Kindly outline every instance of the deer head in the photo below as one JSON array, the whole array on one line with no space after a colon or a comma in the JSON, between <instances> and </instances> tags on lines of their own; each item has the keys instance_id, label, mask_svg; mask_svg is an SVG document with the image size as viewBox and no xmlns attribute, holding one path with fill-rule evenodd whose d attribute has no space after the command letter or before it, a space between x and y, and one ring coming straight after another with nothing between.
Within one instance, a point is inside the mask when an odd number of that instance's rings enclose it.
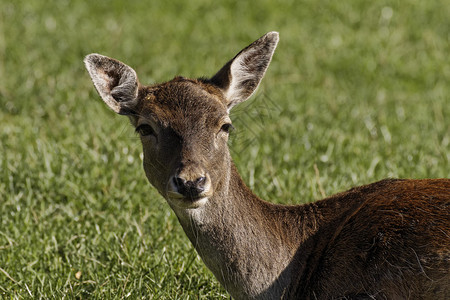
<instances>
[{"instance_id":1,"label":"deer head","mask_svg":"<svg viewBox=\"0 0 450 300\"><path fill-rule=\"evenodd\" d=\"M229 132L232 128L229 112L232 107L250 97L258 86L270 62L278 41L278 32L269 32L237 54L234 58L227 63L210 79L187 79L183 77L177 77L167 82L150 86L144 86L139 83L136 73L132 68L117 60L97 54L90 54L85 59L85 65L101 98L116 113L128 116L139 134L143 145L145 173L149 181L172 206L187 208L195 208L203 205L213 196L218 193L226 193L228 188L231 161L227 143Z\"/></svg>"}]
</instances>

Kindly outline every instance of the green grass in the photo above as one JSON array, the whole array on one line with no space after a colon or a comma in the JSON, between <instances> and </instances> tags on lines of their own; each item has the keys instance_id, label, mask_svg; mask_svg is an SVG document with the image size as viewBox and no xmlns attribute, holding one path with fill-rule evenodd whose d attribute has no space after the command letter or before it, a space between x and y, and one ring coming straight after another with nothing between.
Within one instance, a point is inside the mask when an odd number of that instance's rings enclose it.
<instances>
[{"instance_id":1,"label":"green grass","mask_svg":"<svg viewBox=\"0 0 450 300\"><path fill-rule=\"evenodd\" d=\"M282 39L270 68L256 96L233 112L232 116L236 129L231 144L234 159L244 179L262 198L281 203L302 203L321 198L320 184L327 195L387 177L449 177L450 143L450 7L446 1L260 1L257 5L242 1L102 1L0 1L0 299L40 298L227 299L227 294L201 262L166 203L146 181L141 165L139 140L125 119L108 110L96 93L81 60L87 53L96 52L120 59L136 69L143 84L167 80L178 74L193 77L211 75L238 51L267 31L278 30Z\"/></svg>"}]
</instances>

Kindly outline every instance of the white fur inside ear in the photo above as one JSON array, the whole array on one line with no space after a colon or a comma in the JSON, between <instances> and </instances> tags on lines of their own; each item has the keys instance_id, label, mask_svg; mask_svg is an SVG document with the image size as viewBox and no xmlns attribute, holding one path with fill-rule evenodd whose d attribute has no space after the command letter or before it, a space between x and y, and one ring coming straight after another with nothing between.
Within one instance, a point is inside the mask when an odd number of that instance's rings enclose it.
<instances>
[{"instance_id":1,"label":"white fur inside ear","mask_svg":"<svg viewBox=\"0 0 450 300\"><path fill-rule=\"evenodd\" d=\"M213 78L219 86L223 86L226 99L228 100L228 111L237 104L246 100L255 92L269 65L279 40L279 36L277 32L269 32L243 50L232 60L230 64L225 65ZM224 83L223 78L227 67L229 68L228 77L229 81Z\"/></svg>"},{"instance_id":2,"label":"white fur inside ear","mask_svg":"<svg viewBox=\"0 0 450 300\"><path fill-rule=\"evenodd\" d=\"M138 92L138 82L136 72L130 67L119 61L99 54L91 54L85 57L84 62L96 89L104 102L115 112L121 114L126 114L126 110L123 108L130 108L136 103Z\"/></svg>"},{"instance_id":3,"label":"white fur inside ear","mask_svg":"<svg viewBox=\"0 0 450 300\"><path fill-rule=\"evenodd\" d=\"M107 76L106 72L100 69L92 68L88 67L88 70L94 85L98 93L102 99L114 112L119 113L120 109L119 102L115 101L111 94L111 88L110 90L111 82L111 78Z\"/></svg>"},{"instance_id":4,"label":"white fur inside ear","mask_svg":"<svg viewBox=\"0 0 450 300\"><path fill-rule=\"evenodd\" d=\"M253 66L249 65L246 61L251 56L255 54L258 50L249 49L247 52L240 55L233 61L230 67L231 78L231 82L229 87L225 95L228 100L233 103L237 101L238 103L243 94L246 94L246 87L245 82L250 82L256 80L258 80L257 75L252 72ZM255 92L256 88L251 93L247 95L247 98L251 96Z\"/></svg>"}]
</instances>

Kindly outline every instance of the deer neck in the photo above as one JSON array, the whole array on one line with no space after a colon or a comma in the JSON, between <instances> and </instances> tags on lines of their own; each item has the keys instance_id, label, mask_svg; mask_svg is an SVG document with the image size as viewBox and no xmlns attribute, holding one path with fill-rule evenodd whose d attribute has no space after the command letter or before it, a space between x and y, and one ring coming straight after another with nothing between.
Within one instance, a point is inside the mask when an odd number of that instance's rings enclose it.
<instances>
[{"instance_id":1,"label":"deer neck","mask_svg":"<svg viewBox=\"0 0 450 300\"><path fill-rule=\"evenodd\" d=\"M290 269L295 267L293 263L294 257L298 262L297 253L300 245L307 237L306 232L300 232L300 219L307 214L298 213L303 209L302 205L289 208L285 206L275 205L261 200L245 185L233 163L230 163L229 175L225 184L209 200L207 204L199 208L180 210L172 206L184 230L204 262L234 298L280 298L285 287L289 285Z\"/></svg>"}]
</instances>

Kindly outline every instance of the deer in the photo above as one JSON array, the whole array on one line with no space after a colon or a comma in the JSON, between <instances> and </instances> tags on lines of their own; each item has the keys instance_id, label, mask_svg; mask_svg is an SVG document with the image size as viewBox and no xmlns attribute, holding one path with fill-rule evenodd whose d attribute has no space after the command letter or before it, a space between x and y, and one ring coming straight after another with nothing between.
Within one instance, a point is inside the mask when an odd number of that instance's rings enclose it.
<instances>
[{"instance_id":1,"label":"deer","mask_svg":"<svg viewBox=\"0 0 450 300\"><path fill-rule=\"evenodd\" d=\"M228 140L232 126L230 111L236 105L250 98L260 83L270 63L279 39L279 32L269 32L242 50L210 78L191 79L179 76L167 82L145 86L140 83L134 69L119 61L99 54L90 54L83 60L99 95L109 108L118 114L127 116L138 134L143 145L143 167L148 180L167 202L176 215L185 233L203 261L233 299L450 299L450 179L386 179L333 195L321 200L294 205L273 204L257 197L244 182L231 158Z\"/></svg>"}]
</instances>

